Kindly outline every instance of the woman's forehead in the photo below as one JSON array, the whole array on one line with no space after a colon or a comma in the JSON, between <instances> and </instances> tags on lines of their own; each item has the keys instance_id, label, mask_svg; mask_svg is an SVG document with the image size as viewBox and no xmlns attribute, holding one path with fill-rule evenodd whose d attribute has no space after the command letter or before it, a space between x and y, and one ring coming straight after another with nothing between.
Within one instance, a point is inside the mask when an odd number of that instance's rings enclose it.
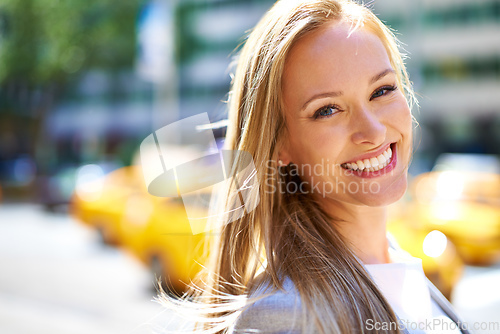
<instances>
[{"instance_id":1,"label":"woman's forehead","mask_svg":"<svg viewBox=\"0 0 500 334\"><path fill-rule=\"evenodd\" d=\"M318 93L317 90L342 90L345 86L363 84L376 74L391 67L389 58L382 42L376 35L362 28L352 31L350 23L345 22L333 21L304 36L292 47L285 63L283 82L283 94L288 95L293 94L294 100L299 100L307 98L301 95L308 95Z\"/></svg>"},{"instance_id":2,"label":"woman's forehead","mask_svg":"<svg viewBox=\"0 0 500 334\"><path fill-rule=\"evenodd\" d=\"M375 53L383 50L383 55L388 55L381 41L377 36L366 29L360 28L353 30L350 23L342 21L332 21L319 28L301 37L293 46L288 54L285 64L285 71L290 70L290 68L299 63L303 66L311 61L317 61L326 58L338 60L342 60L342 58L349 58L358 56L361 52L371 52Z\"/></svg>"}]
</instances>

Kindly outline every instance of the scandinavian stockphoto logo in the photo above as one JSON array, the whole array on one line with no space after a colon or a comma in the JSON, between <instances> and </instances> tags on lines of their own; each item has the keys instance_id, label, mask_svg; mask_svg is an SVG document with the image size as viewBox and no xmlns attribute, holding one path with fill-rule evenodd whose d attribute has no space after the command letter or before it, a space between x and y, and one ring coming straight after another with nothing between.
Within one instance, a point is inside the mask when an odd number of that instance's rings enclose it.
<instances>
[{"instance_id":1,"label":"scandinavian stockphoto logo","mask_svg":"<svg viewBox=\"0 0 500 334\"><path fill-rule=\"evenodd\" d=\"M259 186L253 159L249 153L244 151L224 150L218 148L207 113L204 113L185 118L165 126L145 138L140 146L141 162L144 177L149 194L160 197L181 197L187 214L191 229L193 234L207 232L211 229L207 224L208 217L220 223L228 223L254 210L259 201L258 190ZM220 197L224 198L224 203L231 203L230 210L219 210L218 201Z\"/></svg>"}]
</instances>

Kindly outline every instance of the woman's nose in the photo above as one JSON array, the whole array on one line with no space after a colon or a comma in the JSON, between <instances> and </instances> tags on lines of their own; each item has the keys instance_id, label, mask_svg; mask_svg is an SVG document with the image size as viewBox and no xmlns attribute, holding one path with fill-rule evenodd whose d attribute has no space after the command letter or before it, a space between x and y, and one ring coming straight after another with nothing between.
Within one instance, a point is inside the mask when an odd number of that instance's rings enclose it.
<instances>
[{"instance_id":1,"label":"woman's nose","mask_svg":"<svg viewBox=\"0 0 500 334\"><path fill-rule=\"evenodd\" d=\"M356 144L369 144L377 146L383 144L386 139L386 135L387 129L385 125L377 114L377 113L370 110L366 108L360 108L357 112L353 113L353 117L351 121L353 128L352 137L352 141Z\"/></svg>"}]
</instances>

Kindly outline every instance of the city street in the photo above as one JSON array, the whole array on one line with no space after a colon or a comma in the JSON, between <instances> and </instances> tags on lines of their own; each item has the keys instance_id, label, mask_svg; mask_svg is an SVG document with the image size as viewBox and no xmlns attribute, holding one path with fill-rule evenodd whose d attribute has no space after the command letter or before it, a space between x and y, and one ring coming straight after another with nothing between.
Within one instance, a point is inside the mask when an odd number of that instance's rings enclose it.
<instances>
[{"instance_id":1,"label":"city street","mask_svg":"<svg viewBox=\"0 0 500 334\"><path fill-rule=\"evenodd\" d=\"M41 207L34 205L0 205L0 333L17 334L74 334L98 334L131 333L136 334L161 332L167 329L173 333L180 325L181 321L163 308L153 300L152 278L147 270L138 262L130 256L118 250L100 245L96 233L61 213L47 213Z\"/></svg>"},{"instance_id":2,"label":"city street","mask_svg":"<svg viewBox=\"0 0 500 334\"><path fill-rule=\"evenodd\" d=\"M135 334L176 332L184 323L180 318L153 301L152 279L147 269L130 256L119 250L101 245L96 233L62 213L48 213L39 206L32 204L2 204L0 211L0 333L15 334L70 334L98 334L131 333ZM466 322L500 322L500 265L488 268L467 267L464 277L455 290L454 303ZM483 330L476 333L500 333L498 330Z\"/></svg>"}]
</instances>

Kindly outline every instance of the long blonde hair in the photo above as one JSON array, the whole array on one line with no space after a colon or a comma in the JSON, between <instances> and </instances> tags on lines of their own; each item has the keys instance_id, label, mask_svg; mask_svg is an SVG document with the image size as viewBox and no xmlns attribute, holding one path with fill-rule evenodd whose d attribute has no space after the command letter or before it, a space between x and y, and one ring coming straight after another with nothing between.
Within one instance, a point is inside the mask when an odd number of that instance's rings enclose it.
<instances>
[{"instance_id":1,"label":"long blonde hair","mask_svg":"<svg viewBox=\"0 0 500 334\"><path fill-rule=\"evenodd\" d=\"M256 168L256 177L261 183L258 193L260 201L256 208L242 217L222 226L211 253L211 260L207 266L205 281L207 285L196 295L209 317L204 328L207 333L224 332L236 311L241 308L241 303L233 303L260 287L268 286L277 290L282 289L285 276L291 280L300 295L304 314L303 333L364 333L367 319L382 323L397 323L397 317L335 226L309 194L280 192L280 182L295 182L285 173L269 173L269 169L278 170L277 157L280 146L286 138L286 125L283 112L281 87L285 61L290 50L301 37L333 20L343 20L352 24L352 29L366 29L379 37L386 49L392 66L397 73L398 87L402 87L410 104L414 100L411 86L395 36L369 9L352 1L342 0L283 0L277 2L260 21L249 36L240 52L229 98L229 123L225 148L249 152L253 158ZM256 280L257 272L264 267L262 279ZM394 329L381 332L396 333L400 330Z\"/></svg>"}]
</instances>

